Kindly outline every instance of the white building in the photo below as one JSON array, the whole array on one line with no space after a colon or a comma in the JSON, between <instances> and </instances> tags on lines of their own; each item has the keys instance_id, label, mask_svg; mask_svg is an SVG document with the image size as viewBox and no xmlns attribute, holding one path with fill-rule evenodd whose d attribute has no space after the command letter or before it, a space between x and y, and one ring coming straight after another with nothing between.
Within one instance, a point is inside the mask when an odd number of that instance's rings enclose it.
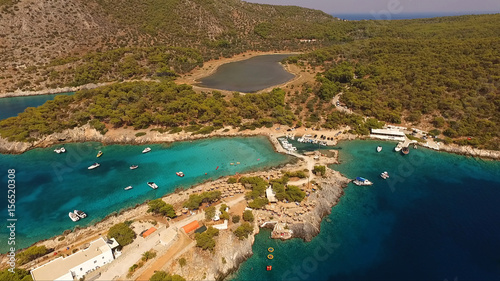
<instances>
[{"instance_id":1,"label":"white building","mask_svg":"<svg viewBox=\"0 0 500 281\"><path fill-rule=\"evenodd\" d=\"M371 138L375 138L387 140L404 141L405 141L405 133L398 130L390 129L371 129L371 133L370 136Z\"/></svg>"},{"instance_id":2,"label":"white building","mask_svg":"<svg viewBox=\"0 0 500 281\"><path fill-rule=\"evenodd\" d=\"M272 189L271 184L266 190L266 196L269 202L272 203L276 203L277 201L277 199L276 199L274 191Z\"/></svg>"},{"instance_id":3,"label":"white building","mask_svg":"<svg viewBox=\"0 0 500 281\"><path fill-rule=\"evenodd\" d=\"M43 280L70 280L79 279L90 272L97 269L102 266L113 261L115 257L112 250L120 245L113 238L107 242L102 238L101 238L90 243L90 246L86 249L77 252L67 257L60 257L35 269L31 270L31 275L34 281Z\"/></svg>"}]
</instances>

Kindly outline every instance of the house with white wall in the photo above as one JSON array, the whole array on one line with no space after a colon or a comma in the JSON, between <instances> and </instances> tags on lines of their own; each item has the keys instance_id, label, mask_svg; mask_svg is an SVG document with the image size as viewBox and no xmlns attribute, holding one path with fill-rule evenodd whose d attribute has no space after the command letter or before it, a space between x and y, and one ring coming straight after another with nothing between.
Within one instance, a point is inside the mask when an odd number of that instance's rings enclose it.
<instances>
[{"instance_id":1,"label":"house with white wall","mask_svg":"<svg viewBox=\"0 0 500 281\"><path fill-rule=\"evenodd\" d=\"M91 242L89 247L66 257L60 257L54 260L32 270L31 271L31 275L34 281L49 280L78 280L87 274L114 260L115 256L113 250L119 246L115 239L112 239L107 241L101 238L92 242Z\"/></svg>"}]
</instances>

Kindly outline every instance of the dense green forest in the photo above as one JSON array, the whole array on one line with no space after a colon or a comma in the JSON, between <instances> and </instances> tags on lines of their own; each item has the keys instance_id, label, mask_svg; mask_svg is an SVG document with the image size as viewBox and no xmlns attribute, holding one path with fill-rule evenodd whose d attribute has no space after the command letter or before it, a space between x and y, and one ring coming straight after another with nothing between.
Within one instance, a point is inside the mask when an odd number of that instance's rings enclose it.
<instances>
[{"instance_id":1,"label":"dense green forest","mask_svg":"<svg viewBox=\"0 0 500 281\"><path fill-rule=\"evenodd\" d=\"M289 62L322 67L324 71L317 76L317 85L309 87L318 100L328 101L338 93L342 92L341 101L356 112L379 120L397 124L401 123L430 126L442 132L444 136L455 139L457 143L492 149L500 150L500 29L491 27L500 25L500 15L468 16L424 20L387 22L381 26L379 30L373 31L374 38L354 41L321 49L296 57L290 58Z\"/></svg>"},{"instance_id":2,"label":"dense green forest","mask_svg":"<svg viewBox=\"0 0 500 281\"><path fill-rule=\"evenodd\" d=\"M197 93L188 85L178 85L172 82L129 82L127 83L115 84L90 90L82 90L71 96L58 96L54 99L37 108L29 108L17 116L0 121L0 135L12 141L32 141L53 133L84 125L88 123L105 135L108 128L130 126L136 129L154 128L159 131L174 133L183 129L194 134L208 134L214 130L229 126L242 130L259 128L264 126L272 127L274 123L292 126L297 119L285 101L285 90L277 89L267 93L242 95L236 92L227 97L216 91L209 93ZM341 116L334 120L329 120L333 126L355 121L357 127L365 130L373 124L379 126L378 122L373 123L371 119L365 123L361 117Z\"/></svg>"}]
</instances>

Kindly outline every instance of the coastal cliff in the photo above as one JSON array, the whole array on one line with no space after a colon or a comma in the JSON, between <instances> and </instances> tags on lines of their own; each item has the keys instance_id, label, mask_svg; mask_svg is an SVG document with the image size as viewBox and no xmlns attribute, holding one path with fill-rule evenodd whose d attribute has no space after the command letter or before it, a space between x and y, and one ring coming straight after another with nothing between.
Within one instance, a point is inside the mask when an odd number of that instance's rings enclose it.
<instances>
[{"instance_id":1,"label":"coastal cliff","mask_svg":"<svg viewBox=\"0 0 500 281\"><path fill-rule=\"evenodd\" d=\"M320 231L321 222L323 218L331 213L332 207L336 205L344 193L343 188L345 188L349 182L349 180L336 171L327 169L327 177L323 179L320 184L320 189L316 192L311 194L308 200L316 202L315 208L309 213L305 215L305 221L302 223L297 223L290 226L290 229L293 230L293 237L303 239L306 241L311 241Z\"/></svg>"}]
</instances>

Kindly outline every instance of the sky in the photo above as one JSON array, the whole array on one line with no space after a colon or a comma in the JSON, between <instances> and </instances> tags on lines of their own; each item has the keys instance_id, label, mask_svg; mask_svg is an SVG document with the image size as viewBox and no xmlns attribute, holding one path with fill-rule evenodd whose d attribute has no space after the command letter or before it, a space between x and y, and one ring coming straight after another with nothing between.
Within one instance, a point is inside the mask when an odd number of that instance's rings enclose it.
<instances>
[{"instance_id":1,"label":"sky","mask_svg":"<svg viewBox=\"0 0 500 281\"><path fill-rule=\"evenodd\" d=\"M500 12L500 0L243 0L247 2L280 5L293 5L322 10L327 13L332 14L345 14L354 13L358 14L379 13L383 13L388 12L393 14L408 13L422 13L426 12L445 13L496 13Z\"/></svg>"}]
</instances>

